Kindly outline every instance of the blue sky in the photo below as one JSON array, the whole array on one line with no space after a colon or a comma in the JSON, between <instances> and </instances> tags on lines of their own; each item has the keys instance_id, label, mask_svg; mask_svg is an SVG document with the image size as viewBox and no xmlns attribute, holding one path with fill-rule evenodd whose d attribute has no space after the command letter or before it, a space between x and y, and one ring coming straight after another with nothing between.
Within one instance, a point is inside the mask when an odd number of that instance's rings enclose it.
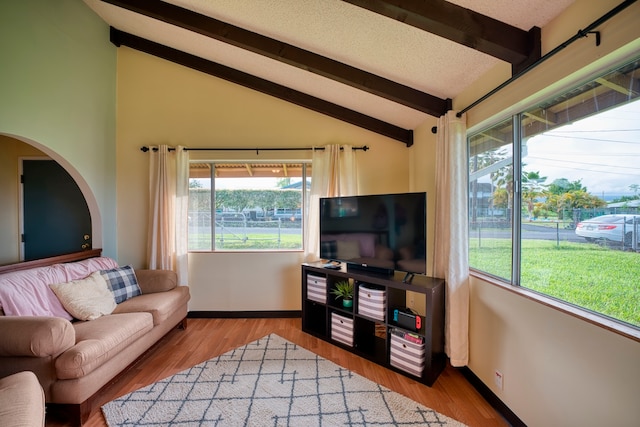
<instances>
[{"instance_id":1,"label":"blue sky","mask_svg":"<svg viewBox=\"0 0 640 427\"><path fill-rule=\"evenodd\" d=\"M634 191L628 187L632 184L640 184L640 101L635 101L574 123L531 138L527 141L528 155L524 161L526 171L540 171L541 176L547 176L547 184L558 178L566 178L572 181L580 179L589 192L600 197L615 194L633 195Z\"/></svg>"}]
</instances>

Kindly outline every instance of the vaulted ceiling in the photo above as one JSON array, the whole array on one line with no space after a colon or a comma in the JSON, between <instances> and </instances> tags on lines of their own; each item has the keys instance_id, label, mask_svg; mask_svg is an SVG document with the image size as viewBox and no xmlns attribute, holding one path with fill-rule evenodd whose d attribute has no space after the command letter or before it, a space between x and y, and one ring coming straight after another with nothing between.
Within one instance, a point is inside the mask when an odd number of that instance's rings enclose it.
<instances>
[{"instance_id":1,"label":"vaulted ceiling","mask_svg":"<svg viewBox=\"0 0 640 427\"><path fill-rule=\"evenodd\" d=\"M451 108L451 100L484 74L498 66L505 66L515 74L541 57L541 29L575 0L282 0L84 0L111 28L111 41L118 46L127 46L256 90L387 136L410 146L413 141L413 130L430 116L439 117Z\"/></svg>"}]
</instances>

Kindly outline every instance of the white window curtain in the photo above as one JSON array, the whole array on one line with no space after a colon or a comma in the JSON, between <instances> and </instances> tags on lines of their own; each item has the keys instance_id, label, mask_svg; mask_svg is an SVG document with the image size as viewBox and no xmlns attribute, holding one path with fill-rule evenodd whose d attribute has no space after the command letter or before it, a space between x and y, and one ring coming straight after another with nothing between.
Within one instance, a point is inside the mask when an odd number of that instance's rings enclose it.
<instances>
[{"instance_id":1,"label":"white window curtain","mask_svg":"<svg viewBox=\"0 0 640 427\"><path fill-rule=\"evenodd\" d=\"M155 152L152 148L149 152L150 160L150 185L149 189L150 201L147 259L149 269L167 269L176 271L179 285L188 285L187 245L188 207L188 185L189 163L188 151L179 145L172 153L167 145L160 145Z\"/></svg>"},{"instance_id":2,"label":"white window curtain","mask_svg":"<svg viewBox=\"0 0 640 427\"><path fill-rule=\"evenodd\" d=\"M314 150L312 157L312 176L309 203L307 208L308 218L305 230L305 261L310 262L319 260L319 198L324 197L349 196L357 194L357 164L354 150L352 146L334 144L325 146L323 150Z\"/></svg>"},{"instance_id":3,"label":"white window curtain","mask_svg":"<svg viewBox=\"0 0 640 427\"><path fill-rule=\"evenodd\" d=\"M468 332L469 306L469 281L467 213L468 209L466 115L458 118L455 111L451 111L439 118L437 128L436 165L436 198L435 231L434 276L446 279L445 349L453 367L466 366L468 362L469 345Z\"/></svg>"}]
</instances>

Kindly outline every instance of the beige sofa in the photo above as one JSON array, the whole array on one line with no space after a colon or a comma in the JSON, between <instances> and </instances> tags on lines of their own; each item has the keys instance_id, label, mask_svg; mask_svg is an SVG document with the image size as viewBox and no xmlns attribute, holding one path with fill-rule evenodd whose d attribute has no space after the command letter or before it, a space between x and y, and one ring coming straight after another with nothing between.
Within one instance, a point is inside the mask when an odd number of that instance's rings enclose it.
<instances>
[{"instance_id":1,"label":"beige sofa","mask_svg":"<svg viewBox=\"0 0 640 427\"><path fill-rule=\"evenodd\" d=\"M48 408L57 411L61 409L72 417L76 424L84 422L92 409L92 397L173 328L177 326L186 327L187 304L190 298L189 289L185 286L178 286L175 272L164 270L136 270L135 274L142 294L125 300L117 305L111 314L103 315L93 320L79 321L53 316L32 316L0 315L0 378L22 371L31 371L35 373L44 391ZM21 274L28 274L46 282L50 272L46 269L57 268L53 265L39 268L36 275L33 270L0 274L0 286L11 286ZM83 265L80 269L73 265L76 275L91 272ZM15 280L2 280L10 275ZM67 269L71 264L63 264Z\"/></svg>"},{"instance_id":2,"label":"beige sofa","mask_svg":"<svg viewBox=\"0 0 640 427\"><path fill-rule=\"evenodd\" d=\"M24 371L0 379L0 426L41 427L45 426L45 403L44 394L36 376L32 372Z\"/></svg>"}]
</instances>

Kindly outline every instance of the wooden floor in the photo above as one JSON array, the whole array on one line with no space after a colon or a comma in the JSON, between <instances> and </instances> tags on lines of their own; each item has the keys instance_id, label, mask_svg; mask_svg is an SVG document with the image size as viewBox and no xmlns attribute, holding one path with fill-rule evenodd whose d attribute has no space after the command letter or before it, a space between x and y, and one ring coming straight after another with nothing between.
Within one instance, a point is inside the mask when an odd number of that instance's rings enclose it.
<instances>
[{"instance_id":1,"label":"wooden floor","mask_svg":"<svg viewBox=\"0 0 640 427\"><path fill-rule=\"evenodd\" d=\"M173 330L131 368L121 376L98 396L86 427L106 426L100 407L104 403L216 356L269 334L274 333L319 355L446 415L456 419L470 426L509 426L500 416L479 394L456 369L448 366L432 387L425 386L341 349L333 345L302 332L300 318L290 319L188 319L187 330ZM66 426L63 421L47 418L46 427Z\"/></svg>"}]
</instances>

